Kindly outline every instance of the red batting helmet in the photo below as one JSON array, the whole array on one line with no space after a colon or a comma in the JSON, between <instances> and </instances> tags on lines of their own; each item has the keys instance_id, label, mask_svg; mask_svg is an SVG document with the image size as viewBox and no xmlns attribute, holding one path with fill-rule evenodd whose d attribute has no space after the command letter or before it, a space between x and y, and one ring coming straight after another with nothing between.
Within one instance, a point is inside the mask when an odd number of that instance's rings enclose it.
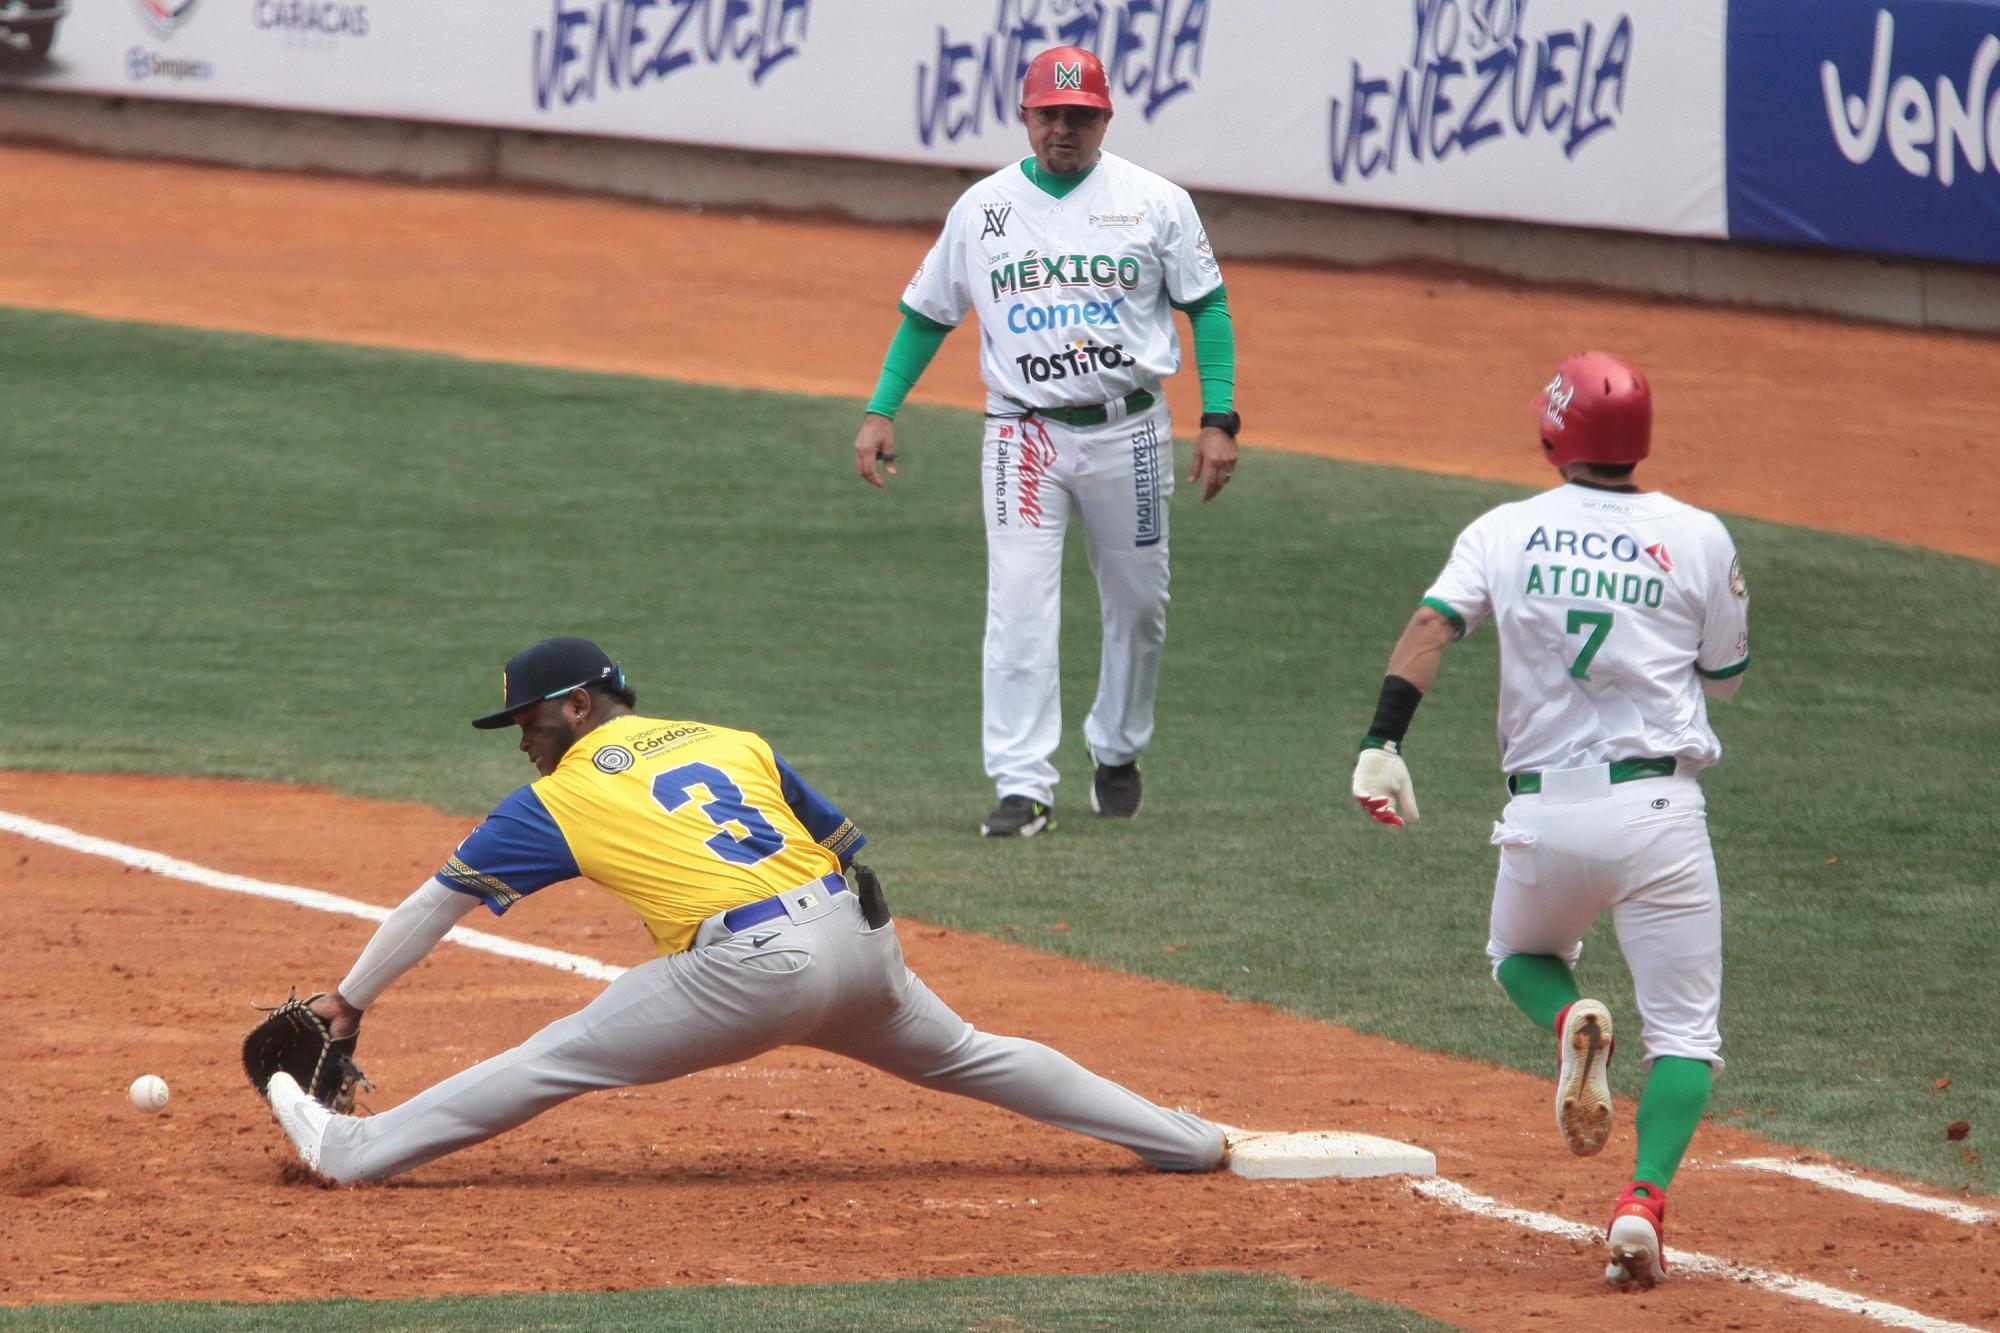
<instances>
[{"instance_id":1,"label":"red batting helmet","mask_svg":"<svg viewBox=\"0 0 2000 1333\"><path fill-rule=\"evenodd\" d=\"M1640 462L1649 455L1652 414L1651 390L1642 372L1628 360L1607 352L1587 351L1565 359L1533 405L1540 410L1540 435L1548 460L1559 469L1569 463L1628 464Z\"/></svg>"},{"instance_id":2,"label":"red batting helmet","mask_svg":"<svg viewBox=\"0 0 2000 1333\"><path fill-rule=\"evenodd\" d=\"M1023 84L1021 105L1025 108L1060 105L1077 105L1112 110L1107 75L1097 56L1082 47L1064 46L1046 50L1035 57L1028 67Z\"/></svg>"}]
</instances>

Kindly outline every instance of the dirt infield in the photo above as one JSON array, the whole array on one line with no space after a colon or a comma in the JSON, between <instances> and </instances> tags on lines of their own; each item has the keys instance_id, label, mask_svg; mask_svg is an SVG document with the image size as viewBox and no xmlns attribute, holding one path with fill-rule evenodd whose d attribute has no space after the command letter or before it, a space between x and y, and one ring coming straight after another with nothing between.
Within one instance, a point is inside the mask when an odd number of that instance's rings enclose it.
<instances>
[{"instance_id":1,"label":"dirt infield","mask_svg":"<svg viewBox=\"0 0 2000 1333\"><path fill-rule=\"evenodd\" d=\"M374 1188L313 1189L288 1173L289 1150L237 1067L233 1048L255 1014L231 1005L237 959L255 956L263 974L308 977L365 943L370 924L193 885L3 834L14 940L45 965L5 971L0 1065L19 1076L0 1165L0 1301L289 1297L309 1290L378 1297L687 1283L843 1281L886 1277L1233 1267L1289 1273L1406 1304L1474 1329L1573 1328L1672 1321L1773 1330L1842 1328L1847 1318L1743 1283L1690 1278L1644 1296L1605 1291L1597 1244L1548 1239L1418 1198L1405 1181L1267 1182L1155 1175L1116 1149L906 1085L838 1058L795 1049L663 1086L581 1099L520 1131ZM1554 1138L1547 1081L1423 1053L1251 1005L909 922L903 932L912 966L975 1022L1048 1041L1156 1097L1247 1126L1335 1125L1426 1144L1450 1179L1480 1194L1597 1225L1630 1166L1629 1133L1597 1160L1570 1159ZM0 775L0 808L236 873L392 906L466 831L467 821L300 788L158 778ZM1790 1151L1726 1127L1707 1128L1673 1195L1676 1243L1962 1321L2000 1318L2000 1229L1864 1205L1829 1207L1811 1186L1726 1166L1728 1159ZM382 1002L365 1060L385 1106L584 1003L598 985L551 969L445 946ZM507 936L629 965L646 957L645 933L612 896L582 886L537 898L536 910L468 923ZM132 1111L123 1089L141 1071L165 1076L175 1099L159 1118Z\"/></svg>"},{"instance_id":2,"label":"dirt infield","mask_svg":"<svg viewBox=\"0 0 2000 1333\"><path fill-rule=\"evenodd\" d=\"M1689 1277L1648 1296L1612 1296L1597 1279L1601 1248L1455 1210L1396 1181L1276 1183L1153 1175L1117 1151L801 1050L659 1087L582 1099L517 1132L377 1188L318 1190L287 1172L288 1151L235 1065L240 959L302 979L360 948L369 924L204 888L0 832L18 965L0 972L0 1066L18 1075L0 1149L0 1302L598 1290L679 1283L839 1281L904 1276L1242 1267L1327 1281L1478 1329L1685 1325L1778 1330L1881 1327L1744 1281ZM923 236L790 221L692 215L611 202L276 176L0 149L0 176L35 204L0 217L0 304L859 397L867 391ZM1557 356L1589 342L1626 350L1652 371L1662 408L1655 484L1715 507L2000 559L1990 474L2000 342L1426 278L1232 265L1249 442L1533 483L1546 479L1529 446L1525 402ZM974 1022L1043 1039L1151 1095L1247 1126L1335 1125L1424 1143L1451 1181L1509 1204L1599 1226L1631 1163L1628 1132L1599 1160L1567 1158L1549 1125L1549 1082L1421 1052L1261 1008L906 922L910 962ZM390 905L435 868L467 821L305 789L178 779L0 774L0 808L232 872ZM1722 1124L1704 1129L1673 1196L1673 1243L1956 1321L2000 1322L2000 1230L1846 1198L1728 1163L1797 1153ZM385 1106L578 1007L597 985L536 966L446 946L385 1000L365 1054ZM611 897L579 885L480 929L624 964L645 957L645 934ZM925 382L924 398L975 405L972 340L962 333ZM166 1076L175 1100L159 1118L133 1112L123 1089L141 1071ZM823 442L829 486L855 485L839 438Z\"/></svg>"}]
</instances>

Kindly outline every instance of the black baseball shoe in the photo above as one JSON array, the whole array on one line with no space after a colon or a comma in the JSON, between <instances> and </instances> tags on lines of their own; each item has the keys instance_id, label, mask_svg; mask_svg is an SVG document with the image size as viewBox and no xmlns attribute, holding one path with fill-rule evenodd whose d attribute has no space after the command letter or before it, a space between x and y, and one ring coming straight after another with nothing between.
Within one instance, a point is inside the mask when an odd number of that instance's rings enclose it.
<instances>
[{"instance_id":1,"label":"black baseball shoe","mask_svg":"<svg viewBox=\"0 0 2000 1333\"><path fill-rule=\"evenodd\" d=\"M1138 813L1142 802L1142 783L1137 760L1123 765L1108 765L1100 762L1096 765L1091 791L1091 809L1098 815L1116 818L1132 818Z\"/></svg>"},{"instance_id":2,"label":"black baseball shoe","mask_svg":"<svg viewBox=\"0 0 2000 1333\"><path fill-rule=\"evenodd\" d=\"M1010 795L1002 798L997 806L982 822L980 832L982 836L998 838L1008 837L1029 838L1052 826L1052 807L1022 795Z\"/></svg>"}]
</instances>

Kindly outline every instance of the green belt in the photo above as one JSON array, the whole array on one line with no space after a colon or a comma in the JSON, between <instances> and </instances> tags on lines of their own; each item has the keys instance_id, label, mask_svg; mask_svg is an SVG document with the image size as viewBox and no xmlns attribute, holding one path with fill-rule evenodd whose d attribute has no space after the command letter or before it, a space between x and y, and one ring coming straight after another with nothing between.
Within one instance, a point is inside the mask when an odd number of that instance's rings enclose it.
<instances>
[{"instance_id":1,"label":"green belt","mask_svg":"<svg viewBox=\"0 0 2000 1333\"><path fill-rule=\"evenodd\" d=\"M1671 776L1676 772L1676 759L1670 758L1648 757L1613 761L1609 766L1609 783L1614 784L1648 778ZM1507 782L1510 792L1516 795L1538 794L1542 786L1542 773L1528 772L1509 776Z\"/></svg>"},{"instance_id":2,"label":"green belt","mask_svg":"<svg viewBox=\"0 0 2000 1333\"><path fill-rule=\"evenodd\" d=\"M1030 414L1062 422L1073 427L1088 427L1102 424L1110 418L1109 404L1095 404L1083 406L1036 408L1010 398L1009 402L1014 402ZM1156 400L1154 393L1140 388L1122 399L1127 415L1141 412L1151 407Z\"/></svg>"}]
</instances>

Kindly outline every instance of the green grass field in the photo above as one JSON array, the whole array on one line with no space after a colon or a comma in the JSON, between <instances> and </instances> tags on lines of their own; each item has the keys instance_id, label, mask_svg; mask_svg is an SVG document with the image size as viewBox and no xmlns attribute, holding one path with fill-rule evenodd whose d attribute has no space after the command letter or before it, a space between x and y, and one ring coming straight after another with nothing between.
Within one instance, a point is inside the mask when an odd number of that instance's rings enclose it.
<instances>
[{"instance_id":1,"label":"green grass field","mask_svg":"<svg viewBox=\"0 0 2000 1333\"><path fill-rule=\"evenodd\" d=\"M775 1329L809 1329L821 1333L932 1333L949 1328L1009 1333L1099 1333L1111 1329L1140 1329L1165 1333L1233 1333L1258 1329L1336 1328L1345 1333L1431 1333L1454 1327L1405 1310L1295 1279L1231 1273L1195 1273L1170 1276L1121 1274L1095 1278L912 1280L855 1284L688 1288L626 1292L441 1299L417 1302L321 1301L287 1305L282 1326L290 1333L490 1333L519 1330L631 1333L694 1329L715 1333L763 1333ZM5 1326L20 1333L260 1333L274 1326L269 1305L205 1303L47 1306L4 1311Z\"/></svg>"},{"instance_id":2,"label":"green grass field","mask_svg":"<svg viewBox=\"0 0 2000 1333\"><path fill-rule=\"evenodd\" d=\"M1144 816L1130 825L1091 819L1080 727L1096 671L1094 594L1077 551L1065 582L1066 775L1054 836L1000 846L972 836L993 795L978 765L978 668L984 589L973 419L914 407L900 418L901 475L884 495L850 475L854 404L0 311L11 362L0 452L6 463L0 577L0 767L228 775L309 782L476 815L531 774L511 745L465 726L494 701L500 663L537 637L567 631L596 637L627 665L647 712L753 727L862 824L901 913L990 934L1062 919L1070 932L1027 936L1056 951L1541 1074L1549 1048L1489 983L1482 954L1492 860L1485 833L1504 800L1494 767L1494 640L1484 633L1455 648L1407 746L1426 818L1399 835L1364 821L1344 791L1390 644L1464 523L1518 489L1254 450L1217 503L1174 503L1174 609ZM1706 778L1726 908L1725 1056L1712 1115L1938 1186L1994 1192L1978 1151L2000 1086L1994 966L2000 955L2000 785L1991 606L2000 605L2000 567L1921 550L1731 518L1752 591L1755 664L1738 701L1715 709L1727 759ZM1589 943L1582 979L1629 1013L1629 986L1607 929ZM1944 1126L1964 1117L1975 1125L1967 1144L1947 1143ZM1621 1092L1637 1092L1635 1059L1614 1067Z\"/></svg>"}]
</instances>

